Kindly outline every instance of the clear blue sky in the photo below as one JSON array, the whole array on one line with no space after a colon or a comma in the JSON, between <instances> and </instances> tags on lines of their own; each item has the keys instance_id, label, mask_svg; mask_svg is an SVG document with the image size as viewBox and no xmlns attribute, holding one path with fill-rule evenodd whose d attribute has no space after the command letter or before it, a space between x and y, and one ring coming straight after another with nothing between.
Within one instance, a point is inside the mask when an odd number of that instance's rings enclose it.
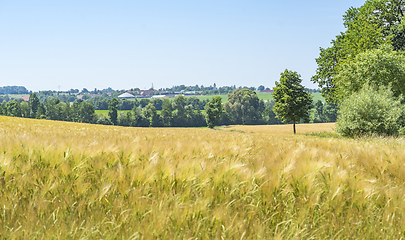
<instances>
[{"instance_id":1,"label":"clear blue sky","mask_svg":"<svg viewBox=\"0 0 405 240\"><path fill-rule=\"evenodd\" d=\"M153 82L155 88L168 87L175 85L218 85L256 86L263 85L271 88L285 69L297 71L303 77L303 85L310 88L318 88L310 80L316 69L315 59L319 53L319 47L328 47L332 39L343 30L342 16L351 6L358 7L364 4L365 0L315 1L233 0L214 1L208 0L167 1L158 0L142 1L138 0L92 1L80 0L59 1L43 0L0 0L0 86L13 85L22 85L33 91L53 89L57 90L59 85L62 91L72 88L101 89L111 87L115 89L150 88Z\"/></svg>"}]
</instances>

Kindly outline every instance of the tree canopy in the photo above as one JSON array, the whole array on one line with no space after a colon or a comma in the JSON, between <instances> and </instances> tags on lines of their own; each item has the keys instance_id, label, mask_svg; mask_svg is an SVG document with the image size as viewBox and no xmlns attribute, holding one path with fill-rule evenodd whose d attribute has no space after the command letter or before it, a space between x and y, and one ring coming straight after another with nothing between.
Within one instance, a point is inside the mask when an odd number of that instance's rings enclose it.
<instances>
[{"instance_id":1,"label":"tree canopy","mask_svg":"<svg viewBox=\"0 0 405 240\"><path fill-rule=\"evenodd\" d=\"M219 96L215 96L207 103L205 107L206 113L206 121L207 125L209 128L213 128L218 125L222 117L223 108L222 107L222 98Z\"/></svg>"},{"instance_id":2,"label":"tree canopy","mask_svg":"<svg viewBox=\"0 0 405 240\"><path fill-rule=\"evenodd\" d=\"M37 93L31 93L29 99L28 104L29 114L31 118L35 118L36 116L39 105L39 100L36 94Z\"/></svg>"},{"instance_id":3,"label":"tree canopy","mask_svg":"<svg viewBox=\"0 0 405 240\"><path fill-rule=\"evenodd\" d=\"M276 81L273 96L275 103L273 110L276 114L276 117L286 123L293 122L293 128L294 134L296 133L295 124L302 119L307 120L309 119L309 111L312 107L312 95L308 92L305 89L301 84L302 80L299 78L301 77L297 72L291 71L286 69L281 75L279 82Z\"/></svg>"},{"instance_id":4,"label":"tree canopy","mask_svg":"<svg viewBox=\"0 0 405 240\"><path fill-rule=\"evenodd\" d=\"M117 109L119 102L117 98L114 98L109 101L108 106L109 111L108 114L111 122L115 125L117 124L117 117L118 113Z\"/></svg>"},{"instance_id":5,"label":"tree canopy","mask_svg":"<svg viewBox=\"0 0 405 240\"><path fill-rule=\"evenodd\" d=\"M390 86L394 94L394 98L405 94L405 56L402 51L400 52L393 51L393 47L389 45L383 45L379 48L366 51L358 54L354 59L343 62L339 68L339 71L335 78L336 80L336 98L340 101L352 94L361 90L366 84L377 88L381 86Z\"/></svg>"},{"instance_id":6,"label":"tree canopy","mask_svg":"<svg viewBox=\"0 0 405 240\"><path fill-rule=\"evenodd\" d=\"M264 109L264 105L262 101L260 101L255 91L246 88L236 90L232 93L228 95L228 102L224 104L224 108L227 113L231 118L231 122L234 124L257 124L261 119L261 113Z\"/></svg>"},{"instance_id":7,"label":"tree canopy","mask_svg":"<svg viewBox=\"0 0 405 240\"><path fill-rule=\"evenodd\" d=\"M331 46L327 48L320 48L320 54L316 61L318 65L316 73L312 78L312 81L322 88L323 95L328 102L338 102L337 96L341 95L340 88L338 90L339 80L335 78L339 72L342 65L355 59L357 55L368 50L375 49L384 44L388 44L392 46L394 51L405 50L405 31L403 17L403 12L405 4L402 0L368 0L364 5L359 8L349 8L343 16L343 23L346 30L331 41Z\"/></svg>"}]
</instances>

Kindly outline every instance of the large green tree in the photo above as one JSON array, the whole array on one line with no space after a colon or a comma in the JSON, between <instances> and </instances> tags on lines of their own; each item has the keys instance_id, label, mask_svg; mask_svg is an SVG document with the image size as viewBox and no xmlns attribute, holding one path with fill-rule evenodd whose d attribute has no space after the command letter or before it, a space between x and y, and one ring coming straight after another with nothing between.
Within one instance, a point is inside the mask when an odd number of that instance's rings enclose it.
<instances>
[{"instance_id":1,"label":"large green tree","mask_svg":"<svg viewBox=\"0 0 405 240\"><path fill-rule=\"evenodd\" d=\"M37 93L31 93L29 97L28 105L29 113L31 118L35 118L37 113L38 108L40 103L38 98L36 94Z\"/></svg>"},{"instance_id":2,"label":"large green tree","mask_svg":"<svg viewBox=\"0 0 405 240\"><path fill-rule=\"evenodd\" d=\"M46 111L45 113L46 119L51 120L60 120L59 117L59 112L57 106L60 102L61 101L57 98L50 96L44 102L44 106Z\"/></svg>"},{"instance_id":3,"label":"large green tree","mask_svg":"<svg viewBox=\"0 0 405 240\"><path fill-rule=\"evenodd\" d=\"M142 109L142 112L143 116L149 120L150 124L149 126L154 127L158 127L162 126L162 119L160 115L159 113L158 115L156 108L154 104L155 103L151 101L146 107Z\"/></svg>"},{"instance_id":4,"label":"large green tree","mask_svg":"<svg viewBox=\"0 0 405 240\"><path fill-rule=\"evenodd\" d=\"M172 117L173 108L172 110L172 104L171 104L169 99L164 99L162 105L162 109L161 114L164 126L169 126L171 125Z\"/></svg>"},{"instance_id":5,"label":"large green tree","mask_svg":"<svg viewBox=\"0 0 405 240\"><path fill-rule=\"evenodd\" d=\"M122 112L118 115L117 120L117 124L121 126L131 126L133 121L133 116L131 111L126 111L128 112Z\"/></svg>"},{"instance_id":6,"label":"large green tree","mask_svg":"<svg viewBox=\"0 0 405 240\"><path fill-rule=\"evenodd\" d=\"M291 71L286 69L281 75L279 82L276 81L273 96L275 103L273 110L276 114L277 118L281 120L286 123L293 122L293 131L295 135L296 129L295 124L302 119L307 120L309 119L309 111L312 107L312 95L308 92L305 89L301 84L302 80L299 78L301 77L297 72Z\"/></svg>"},{"instance_id":7,"label":"large green tree","mask_svg":"<svg viewBox=\"0 0 405 240\"><path fill-rule=\"evenodd\" d=\"M114 98L110 100L108 104L108 108L109 112L108 113L111 123L114 123L112 124L117 125L118 110L118 106L119 102L117 98Z\"/></svg>"},{"instance_id":8,"label":"large green tree","mask_svg":"<svg viewBox=\"0 0 405 240\"><path fill-rule=\"evenodd\" d=\"M222 107L222 98L219 96L215 96L205 105L206 115L206 121L207 125L209 128L213 128L218 125L218 124L222 117L223 108Z\"/></svg>"},{"instance_id":9,"label":"large green tree","mask_svg":"<svg viewBox=\"0 0 405 240\"><path fill-rule=\"evenodd\" d=\"M24 101L23 100L20 104L21 117L28 118L30 117L30 113L28 105L28 103Z\"/></svg>"},{"instance_id":10,"label":"large green tree","mask_svg":"<svg viewBox=\"0 0 405 240\"><path fill-rule=\"evenodd\" d=\"M172 126L178 127L187 126L187 117L185 107L187 106L185 97L181 95L177 95L172 102L172 106L174 110L172 118Z\"/></svg>"},{"instance_id":11,"label":"large green tree","mask_svg":"<svg viewBox=\"0 0 405 240\"><path fill-rule=\"evenodd\" d=\"M381 86L390 86L396 98L401 95L405 95L405 56L401 50L401 52L393 51L393 47L389 45L382 45L380 48L366 51L359 54L353 59L345 62L339 67L340 70L335 77L336 81L336 94L335 98L340 102L347 97L363 88L365 84L378 88Z\"/></svg>"},{"instance_id":12,"label":"large green tree","mask_svg":"<svg viewBox=\"0 0 405 240\"><path fill-rule=\"evenodd\" d=\"M41 119L45 119L46 117L46 110L44 104L40 102L38 106L37 112L36 114L36 118Z\"/></svg>"},{"instance_id":13,"label":"large green tree","mask_svg":"<svg viewBox=\"0 0 405 240\"><path fill-rule=\"evenodd\" d=\"M312 81L322 88L323 95L328 102L338 102L336 96L340 94L339 89L336 88L340 81L334 77L340 72L340 66L346 62L353 60L359 53L376 48L383 44L388 44L392 45L394 50L405 50L405 31L403 19L403 10L405 5L402 0L367 0L364 5L359 8L355 8L351 7L343 16L344 24L346 31L337 36L331 43L331 46L327 48L320 48L320 54L316 61L318 65L316 73L312 78Z\"/></svg>"},{"instance_id":14,"label":"large green tree","mask_svg":"<svg viewBox=\"0 0 405 240\"><path fill-rule=\"evenodd\" d=\"M7 102L5 106L7 114L5 115L10 116L17 117L21 117L21 109L20 105L17 101L13 100L8 102Z\"/></svg>"},{"instance_id":15,"label":"large green tree","mask_svg":"<svg viewBox=\"0 0 405 240\"><path fill-rule=\"evenodd\" d=\"M92 123L94 119L95 115L95 113L93 105L90 103L84 102L84 101L79 104L78 114L80 123L81 122L86 123Z\"/></svg>"},{"instance_id":16,"label":"large green tree","mask_svg":"<svg viewBox=\"0 0 405 240\"><path fill-rule=\"evenodd\" d=\"M230 117L231 123L236 124L258 124L262 119L262 113L264 109L264 105L263 101L260 101L255 91L245 88L243 89L239 89L228 95L228 102L224 103L224 108L226 115Z\"/></svg>"}]
</instances>

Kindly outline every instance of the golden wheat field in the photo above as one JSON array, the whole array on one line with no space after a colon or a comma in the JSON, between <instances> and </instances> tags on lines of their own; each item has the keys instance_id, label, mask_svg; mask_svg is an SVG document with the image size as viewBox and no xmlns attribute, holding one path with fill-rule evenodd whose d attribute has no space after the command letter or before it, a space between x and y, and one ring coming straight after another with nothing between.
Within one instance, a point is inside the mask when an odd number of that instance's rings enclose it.
<instances>
[{"instance_id":1,"label":"golden wheat field","mask_svg":"<svg viewBox=\"0 0 405 240\"><path fill-rule=\"evenodd\" d=\"M373 138L354 140L331 137L321 137L299 134L293 136L291 125L279 126L234 126L215 130L200 128L130 128L4 117L0 117L0 237L6 239L232 239L397 239L405 236L404 196L405 192L405 143L403 139ZM334 124L297 124L297 133L332 131Z\"/></svg>"}]
</instances>

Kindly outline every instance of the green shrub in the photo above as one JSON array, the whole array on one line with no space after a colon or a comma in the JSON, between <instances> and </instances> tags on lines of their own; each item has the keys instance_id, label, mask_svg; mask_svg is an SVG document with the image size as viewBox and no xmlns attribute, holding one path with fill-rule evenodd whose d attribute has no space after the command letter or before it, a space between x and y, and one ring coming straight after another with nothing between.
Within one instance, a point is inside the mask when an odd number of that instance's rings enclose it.
<instances>
[{"instance_id":1,"label":"green shrub","mask_svg":"<svg viewBox=\"0 0 405 240\"><path fill-rule=\"evenodd\" d=\"M405 136L405 127L401 127L403 128L399 129L399 135L401 135Z\"/></svg>"},{"instance_id":2,"label":"green shrub","mask_svg":"<svg viewBox=\"0 0 405 240\"><path fill-rule=\"evenodd\" d=\"M95 119L96 119L95 122L97 124L110 125L112 124L109 118L101 114L96 114Z\"/></svg>"},{"instance_id":3,"label":"green shrub","mask_svg":"<svg viewBox=\"0 0 405 240\"><path fill-rule=\"evenodd\" d=\"M402 97L398 98L394 97L390 89L383 87L377 90L367 84L360 92L352 94L352 95L342 102L339 112L336 130L341 135L349 137L367 135L397 135L399 130L404 124L403 123L404 110L401 104Z\"/></svg>"}]
</instances>

